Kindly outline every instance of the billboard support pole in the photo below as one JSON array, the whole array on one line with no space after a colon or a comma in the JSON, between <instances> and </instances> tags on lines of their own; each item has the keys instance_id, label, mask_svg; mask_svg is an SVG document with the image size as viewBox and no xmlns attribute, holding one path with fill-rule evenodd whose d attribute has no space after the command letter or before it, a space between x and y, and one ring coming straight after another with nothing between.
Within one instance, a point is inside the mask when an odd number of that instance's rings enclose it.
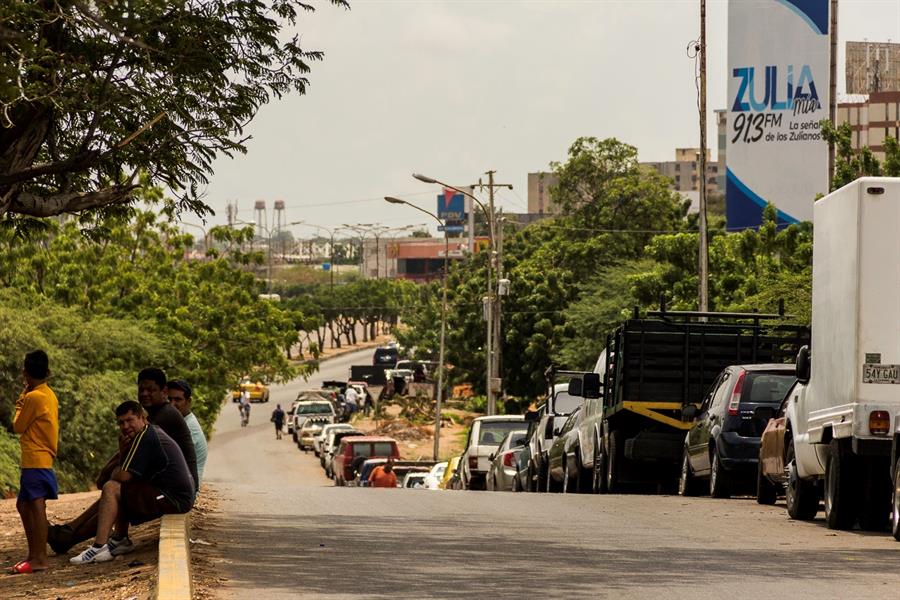
<instances>
[{"instance_id":1,"label":"billboard support pole","mask_svg":"<svg viewBox=\"0 0 900 600\"><path fill-rule=\"evenodd\" d=\"M700 148L699 167L700 171L699 204L699 274L700 278L699 287L699 311L704 312L708 311L708 246L707 223L707 190L706 175L707 153L706 84L706 0L700 0L700 38L699 45L700 71L699 75L700 83L699 111L700 117Z\"/></svg>"},{"instance_id":2,"label":"billboard support pole","mask_svg":"<svg viewBox=\"0 0 900 600\"><path fill-rule=\"evenodd\" d=\"M830 44L830 60L829 71L830 75L829 96L829 119L832 125L836 125L837 83L837 47L838 43L837 34L838 21L837 23L838 0L830 0L830 24L829 28ZM829 142L828 149L828 191L832 190L834 172L835 168L835 150L833 142Z\"/></svg>"}]
</instances>

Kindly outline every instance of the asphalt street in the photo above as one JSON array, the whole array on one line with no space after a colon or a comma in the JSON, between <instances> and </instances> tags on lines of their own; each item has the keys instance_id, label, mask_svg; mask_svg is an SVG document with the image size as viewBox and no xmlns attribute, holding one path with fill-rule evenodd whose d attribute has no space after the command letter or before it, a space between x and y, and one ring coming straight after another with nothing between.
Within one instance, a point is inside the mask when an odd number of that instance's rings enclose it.
<instances>
[{"instance_id":1,"label":"asphalt street","mask_svg":"<svg viewBox=\"0 0 900 600\"><path fill-rule=\"evenodd\" d=\"M342 598L654 598L677 599L718 598L897 598L900 588L900 545L887 534L828 531L821 518L806 524L788 520L783 505L763 508L750 499L721 500L639 495L596 496L335 488L324 476L314 455L301 453L288 437L277 442L268 416L277 401L287 405L299 389L317 386L321 380L346 378L349 364L369 362L371 350L329 360L309 383L297 382L273 388L270 404L254 405L250 427L240 428L237 407L225 406L211 443L205 479L219 490L221 514L214 538L222 555L220 599Z\"/></svg>"}]
</instances>

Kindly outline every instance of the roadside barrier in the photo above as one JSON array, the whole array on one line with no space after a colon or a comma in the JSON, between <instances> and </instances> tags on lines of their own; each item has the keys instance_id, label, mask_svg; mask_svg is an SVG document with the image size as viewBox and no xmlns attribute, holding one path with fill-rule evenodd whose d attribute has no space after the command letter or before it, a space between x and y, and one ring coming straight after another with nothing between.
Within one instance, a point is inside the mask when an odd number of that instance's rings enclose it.
<instances>
[{"instance_id":1,"label":"roadside barrier","mask_svg":"<svg viewBox=\"0 0 900 600\"><path fill-rule=\"evenodd\" d=\"M192 584L190 570L189 527L189 514L163 515L160 526L158 561L158 575L155 599L160 600L192 600Z\"/></svg>"}]
</instances>

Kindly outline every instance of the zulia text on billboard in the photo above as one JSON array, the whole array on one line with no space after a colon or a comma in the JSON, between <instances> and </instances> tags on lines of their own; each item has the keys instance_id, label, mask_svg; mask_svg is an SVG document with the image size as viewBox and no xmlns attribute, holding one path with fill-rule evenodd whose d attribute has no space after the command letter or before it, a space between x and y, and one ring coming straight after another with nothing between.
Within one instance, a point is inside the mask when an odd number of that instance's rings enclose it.
<instances>
[{"instance_id":1,"label":"zulia text on billboard","mask_svg":"<svg viewBox=\"0 0 900 600\"><path fill-rule=\"evenodd\" d=\"M726 166L726 206L728 227L735 230L759 226L763 209L769 202L776 206L780 223L787 224L811 219L813 202L817 194L827 192L827 145L821 137L820 122L828 117L829 37L829 0L730 0L728 8L728 63L729 67Z\"/></svg>"}]
</instances>

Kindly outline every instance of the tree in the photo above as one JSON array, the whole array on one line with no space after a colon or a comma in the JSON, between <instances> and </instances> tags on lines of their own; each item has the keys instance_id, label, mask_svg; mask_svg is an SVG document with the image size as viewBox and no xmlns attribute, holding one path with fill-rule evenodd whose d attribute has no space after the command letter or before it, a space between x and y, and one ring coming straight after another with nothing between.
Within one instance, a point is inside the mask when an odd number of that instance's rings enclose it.
<instances>
[{"instance_id":1,"label":"tree","mask_svg":"<svg viewBox=\"0 0 900 600\"><path fill-rule=\"evenodd\" d=\"M311 62L323 59L322 52L303 50L297 35L284 41L285 32L297 24L299 12L314 10L312 5L296 0L134 0L128 3L61 0L8 0L0 4L0 38L3 42L0 86L0 215L47 216L128 204L139 185L138 174L146 171L151 183L167 186L176 196L173 205L202 215L211 211L202 201L200 187L207 182L215 156L246 152L244 128L264 103L293 91L304 94ZM332 4L348 7L346 0L329 0Z\"/></svg>"},{"instance_id":2,"label":"tree","mask_svg":"<svg viewBox=\"0 0 900 600\"><path fill-rule=\"evenodd\" d=\"M890 137L885 137L883 144L885 155L885 160L882 164L868 146L857 150L852 147L852 129L849 123L844 123L836 128L829 120L823 120L821 124L822 137L830 144L835 145L835 170L832 182L832 191L838 189L860 177L867 176L900 176L900 147L896 138Z\"/></svg>"}]
</instances>

